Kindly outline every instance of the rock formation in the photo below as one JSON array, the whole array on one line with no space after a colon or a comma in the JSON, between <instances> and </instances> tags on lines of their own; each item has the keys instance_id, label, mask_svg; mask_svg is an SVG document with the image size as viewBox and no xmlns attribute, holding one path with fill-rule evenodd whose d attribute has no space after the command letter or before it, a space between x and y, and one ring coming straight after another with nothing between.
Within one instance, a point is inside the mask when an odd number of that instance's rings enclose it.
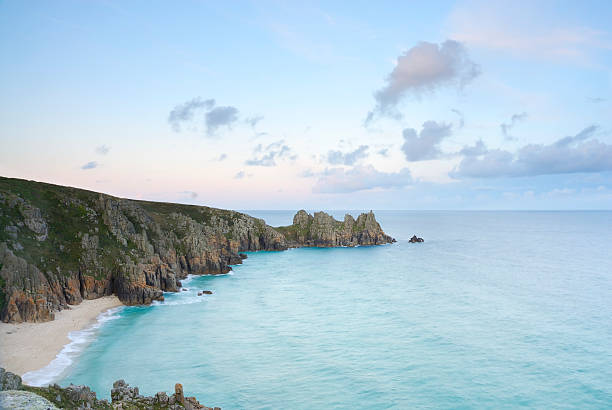
<instances>
[{"instance_id":1,"label":"rock formation","mask_svg":"<svg viewBox=\"0 0 612 410\"><path fill-rule=\"evenodd\" d=\"M416 236L417 235L413 235L409 241L411 243L417 243L424 242L424 239Z\"/></svg>"},{"instance_id":2,"label":"rock formation","mask_svg":"<svg viewBox=\"0 0 612 410\"><path fill-rule=\"evenodd\" d=\"M311 216L303 210L296 213L292 226L272 228L262 220L238 212L207 207L131 200L79 189L23 180L0 177L0 320L11 323L48 321L54 319L54 312L88 299L114 294L126 305L148 304L155 300L163 300L163 292L177 292L181 286L180 280L191 274L224 274L248 256L241 252L265 250L280 251L289 247L312 246L330 247L337 246L378 245L396 241L383 232L372 212L361 214L356 220L348 214L341 223L322 211Z\"/></svg>"},{"instance_id":3,"label":"rock formation","mask_svg":"<svg viewBox=\"0 0 612 410\"><path fill-rule=\"evenodd\" d=\"M211 408L200 404L195 397L184 397L182 384L175 384L175 393L169 396L164 392L158 392L154 397L140 396L138 387L131 387L123 380L119 380L114 383L111 392L111 404L106 400L97 400L96 393L91 391L89 387L72 385L63 388L56 384L45 387L35 387L23 385L20 377L12 373L0 368L0 390L7 394L0 399L13 402L19 401L23 403L36 403L35 397L41 397L54 406L49 408L86 409L128 409L132 410L143 409L163 409L176 410L180 409L195 410L199 409L208 410L222 410L218 407Z\"/></svg>"},{"instance_id":4,"label":"rock formation","mask_svg":"<svg viewBox=\"0 0 612 410\"><path fill-rule=\"evenodd\" d=\"M315 212L313 217L304 210L300 210L294 217L292 226L276 228L286 237L288 247L329 247L388 244L396 240L385 234L376 220L373 212L363 213L355 220L351 215L346 214L343 221L338 221L325 212Z\"/></svg>"}]
</instances>

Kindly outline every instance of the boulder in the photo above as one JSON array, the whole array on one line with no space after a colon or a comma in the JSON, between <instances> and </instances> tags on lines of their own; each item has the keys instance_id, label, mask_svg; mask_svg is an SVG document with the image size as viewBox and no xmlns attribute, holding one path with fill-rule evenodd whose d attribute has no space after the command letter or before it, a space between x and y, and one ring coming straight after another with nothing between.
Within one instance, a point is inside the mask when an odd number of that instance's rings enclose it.
<instances>
[{"instance_id":1,"label":"boulder","mask_svg":"<svg viewBox=\"0 0 612 410\"><path fill-rule=\"evenodd\" d=\"M22 382L21 377L11 372L5 371L5 368L0 368L0 391L9 390L19 390L22 386Z\"/></svg>"}]
</instances>

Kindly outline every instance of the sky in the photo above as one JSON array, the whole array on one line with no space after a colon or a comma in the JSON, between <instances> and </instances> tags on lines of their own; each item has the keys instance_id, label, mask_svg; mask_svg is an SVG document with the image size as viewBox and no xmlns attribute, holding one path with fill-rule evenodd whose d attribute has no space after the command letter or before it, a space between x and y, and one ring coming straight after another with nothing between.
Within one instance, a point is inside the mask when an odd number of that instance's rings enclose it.
<instances>
[{"instance_id":1,"label":"sky","mask_svg":"<svg viewBox=\"0 0 612 410\"><path fill-rule=\"evenodd\" d=\"M0 1L0 175L73 186L130 198L195 204L234 209L449 209L612 209L612 9L608 1L438 1L434 2L150 1L12 1Z\"/></svg>"}]
</instances>

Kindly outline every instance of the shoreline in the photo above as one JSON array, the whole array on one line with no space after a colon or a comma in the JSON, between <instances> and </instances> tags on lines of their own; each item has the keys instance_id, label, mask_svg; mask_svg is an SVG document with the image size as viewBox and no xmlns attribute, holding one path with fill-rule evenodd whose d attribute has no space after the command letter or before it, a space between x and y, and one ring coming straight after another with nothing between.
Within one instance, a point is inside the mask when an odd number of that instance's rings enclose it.
<instances>
[{"instance_id":1,"label":"shoreline","mask_svg":"<svg viewBox=\"0 0 612 410\"><path fill-rule=\"evenodd\" d=\"M16 324L0 323L0 367L21 376L29 372L35 372L46 368L60 355L66 346L77 341L68 336L73 332L82 331L95 326L100 316L111 309L124 306L115 295L89 300L84 300L78 305L74 305L67 309L55 313L55 319L47 322L37 323L27 322Z\"/></svg>"}]
</instances>

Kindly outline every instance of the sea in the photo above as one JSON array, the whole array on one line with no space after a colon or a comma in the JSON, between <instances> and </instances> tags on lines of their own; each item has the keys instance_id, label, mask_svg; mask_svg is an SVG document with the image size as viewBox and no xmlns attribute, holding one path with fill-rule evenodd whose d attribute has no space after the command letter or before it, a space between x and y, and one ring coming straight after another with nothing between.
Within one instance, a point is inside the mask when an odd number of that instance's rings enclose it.
<instances>
[{"instance_id":1,"label":"sea","mask_svg":"<svg viewBox=\"0 0 612 410\"><path fill-rule=\"evenodd\" d=\"M564 408L595 409L612 408L612 211L543 212L519 211L374 211L383 229L398 241L391 245L348 248L306 248L275 252L252 252L226 276L191 276L183 282L184 291L166 294L164 302L142 307L122 307L103 314L96 325L71 335L72 341L49 367L25 376L32 383L86 384L102 398L109 398L113 381L120 379L140 388L141 394L152 395L159 391L173 392L175 383L182 383L187 396L196 396L202 404L230 409L300 409L323 408L351 409ZM295 211L245 211L275 226L290 224ZM424 238L424 243L408 243L413 234ZM329 211L338 219L347 211ZM203 290L213 291L212 295L197 296Z\"/></svg>"}]
</instances>

